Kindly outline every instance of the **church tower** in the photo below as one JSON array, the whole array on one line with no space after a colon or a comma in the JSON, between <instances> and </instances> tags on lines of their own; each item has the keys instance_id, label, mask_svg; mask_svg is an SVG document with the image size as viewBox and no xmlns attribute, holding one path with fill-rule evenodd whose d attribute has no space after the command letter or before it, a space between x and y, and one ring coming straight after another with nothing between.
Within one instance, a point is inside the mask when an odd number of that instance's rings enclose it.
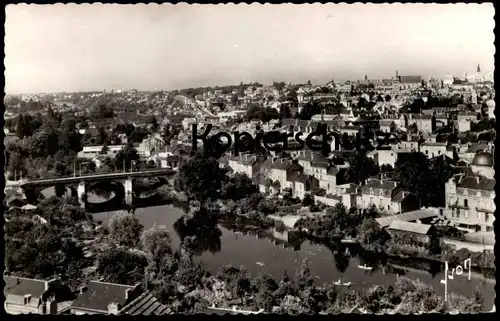
<instances>
[{"instance_id":1,"label":"church tower","mask_svg":"<svg viewBox=\"0 0 500 321\"><path fill-rule=\"evenodd\" d=\"M480 65L478 63L477 69L477 73L481 73Z\"/></svg>"}]
</instances>

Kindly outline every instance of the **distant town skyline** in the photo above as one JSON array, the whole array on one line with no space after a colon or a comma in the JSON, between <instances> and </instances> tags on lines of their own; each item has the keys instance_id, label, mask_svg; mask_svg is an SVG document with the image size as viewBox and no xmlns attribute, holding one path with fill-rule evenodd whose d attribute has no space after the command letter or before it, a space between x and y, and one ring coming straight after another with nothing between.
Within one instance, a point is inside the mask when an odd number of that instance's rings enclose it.
<instances>
[{"instance_id":1,"label":"distant town skyline","mask_svg":"<svg viewBox=\"0 0 500 321\"><path fill-rule=\"evenodd\" d=\"M119 90L171 90L184 88L231 85L253 81L266 84L278 81L289 83L324 83L333 79L340 81L362 79L367 75L370 80L394 77L397 69L399 75L419 75L425 77L441 77L449 74L458 77L476 72L478 63L483 74L488 75L494 71L494 6L488 4L452 4L448 5L406 4L372 5L368 4L292 5L224 5L210 6L179 4L175 5L102 5L96 4L74 5L8 5L6 9L5 60L6 94Z\"/></svg>"}]
</instances>

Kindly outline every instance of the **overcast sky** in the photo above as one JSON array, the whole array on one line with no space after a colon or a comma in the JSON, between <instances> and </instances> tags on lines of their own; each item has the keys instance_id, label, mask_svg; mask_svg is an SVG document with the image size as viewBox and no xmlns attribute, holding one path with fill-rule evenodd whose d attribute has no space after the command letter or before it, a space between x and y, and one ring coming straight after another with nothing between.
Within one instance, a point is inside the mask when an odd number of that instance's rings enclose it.
<instances>
[{"instance_id":1,"label":"overcast sky","mask_svg":"<svg viewBox=\"0 0 500 321\"><path fill-rule=\"evenodd\" d=\"M492 73L494 66L494 7L490 4L460 4L442 5L408 4L382 5L348 4L322 5L245 5L108 5L93 4L89 5L8 5L6 11L5 61L6 93L13 93L100 90L105 89L172 89L211 85L224 85L252 81L268 84L274 81L322 83L331 80L362 79L366 73L369 78L390 78L398 70L400 75L441 76L450 73L458 76L475 71L478 63L484 73Z\"/></svg>"}]
</instances>

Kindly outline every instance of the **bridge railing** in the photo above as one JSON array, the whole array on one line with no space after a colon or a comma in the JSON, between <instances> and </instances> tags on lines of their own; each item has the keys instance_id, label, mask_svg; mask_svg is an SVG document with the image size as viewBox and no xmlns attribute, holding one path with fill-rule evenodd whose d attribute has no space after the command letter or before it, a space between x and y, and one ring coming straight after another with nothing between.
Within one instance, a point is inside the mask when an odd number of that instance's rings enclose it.
<instances>
[{"instance_id":1,"label":"bridge railing","mask_svg":"<svg viewBox=\"0 0 500 321\"><path fill-rule=\"evenodd\" d=\"M23 182L36 181L52 180L63 179L68 179L82 177L91 177L111 175L124 174L130 174L134 173L138 174L143 173L168 171L173 170L168 168L156 168L154 169L141 170L131 171L120 171L100 172L80 174L81 173L74 173L74 175L64 176L47 176L35 178L29 178L27 177L22 179Z\"/></svg>"}]
</instances>

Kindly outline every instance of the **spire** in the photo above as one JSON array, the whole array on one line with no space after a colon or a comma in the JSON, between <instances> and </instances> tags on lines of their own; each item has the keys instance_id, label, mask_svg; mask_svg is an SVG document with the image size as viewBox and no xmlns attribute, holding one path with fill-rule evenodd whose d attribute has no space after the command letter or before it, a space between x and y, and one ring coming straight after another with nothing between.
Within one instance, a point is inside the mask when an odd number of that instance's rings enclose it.
<instances>
[{"instance_id":1,"label":"spire","mask_svg":"<svg viewBox=\"0 0 500 321\"><path fill-rule=\"evenodd\" d=\"M398 78L399 77L398 72L396 69L396 78Z\"/></svg>"},{"instance_id":2,"label":"spire","mask_svg":"<svg viewBox=\"0 0 500 321\"><path fill-rule=\"evenodd\" d=\"M481 71L479 63L477 67L477 72L480 73Z\"/></svg>"},{"instance_id":3,"label":"spire","mask_svg":"<svg viewBox=\"0 0 500 321\"><path fill-rule=\"evenodd\" d=\"M368 80L368 78L366 74L365 75L365 80Z\"/></svg>"}]
</instances>

